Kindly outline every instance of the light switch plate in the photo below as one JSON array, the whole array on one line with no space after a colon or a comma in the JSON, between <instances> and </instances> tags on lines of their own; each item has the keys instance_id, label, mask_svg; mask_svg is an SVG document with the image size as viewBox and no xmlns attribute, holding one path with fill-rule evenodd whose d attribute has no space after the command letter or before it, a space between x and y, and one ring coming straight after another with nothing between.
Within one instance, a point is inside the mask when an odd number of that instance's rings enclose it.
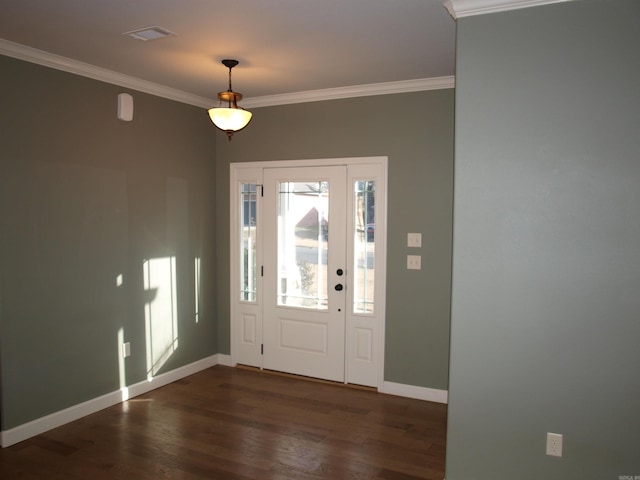
<instances>
[{"instance_id":1,"label":"light switch plate","mask_svg":"<svg viewBox=\"0 0 640 480\"><path fill-rule=\"evenodd\" d=\"M407 255L407 269L414 270L421 270L421 256L419 255Z\"/></svg>"},{"instance_id":2,"label":"light switch plate","mask_svg":"<svg viewBox=\"0 0 640 480\"><path fill-rule=\"evenodd\" d=\"M415 248L416 247L421 247L421 233L408 233L407 236L407 246Z\"/></svg>"}]
</instances>

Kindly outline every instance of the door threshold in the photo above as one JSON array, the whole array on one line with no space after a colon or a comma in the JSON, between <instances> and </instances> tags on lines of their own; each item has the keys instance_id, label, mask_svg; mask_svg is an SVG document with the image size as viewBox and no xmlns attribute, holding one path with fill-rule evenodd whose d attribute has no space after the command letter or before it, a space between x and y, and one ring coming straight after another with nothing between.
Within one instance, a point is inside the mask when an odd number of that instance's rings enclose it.
<instances>
[{"instance_id":1,"label":"door threshold","mask_svg":"<svg viewBox=\"0 0 640 480\"><path fill-rule=\"evenodd\" d=\"M372 387L348 383L339 382L301 375L278 371L258 368L260 367L237 364L235 368L270 375L306 381L347 388L378 393L378 389L376 387Z\"/></svg>"}]
</instances>

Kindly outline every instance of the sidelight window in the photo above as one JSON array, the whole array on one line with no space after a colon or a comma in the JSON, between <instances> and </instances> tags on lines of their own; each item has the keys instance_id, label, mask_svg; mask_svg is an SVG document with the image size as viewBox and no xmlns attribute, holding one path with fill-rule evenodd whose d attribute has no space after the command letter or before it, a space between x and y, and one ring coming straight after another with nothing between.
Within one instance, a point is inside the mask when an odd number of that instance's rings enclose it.
<instances>
[{"instance_id":1,"label":"sidelight window","mask_svg":"<svg viewBox=\"0 0 640 480\"><path fill-rule=\"evenodd\" d=\"M241 230L240 234L241 242L241 283L240 287L241 301L256 302L257 280L257 266L256 259L257 237L257 188L256 184L248 183L241 185L240 191L241 213L240 226Z\"/></svg>"},{"instance_id":2,"label":"sidelight window","mask_svg":"<svg viewBox=\"0 0 640 480\"><path fill-rule=\"evenodd\" d=\"M353 299L353 313L374 313L375 250L375 238L376 234L375 223L375 180L356 180L354 184L354 239L353 250L354 254Z\"/></svg>"}]
</instances>

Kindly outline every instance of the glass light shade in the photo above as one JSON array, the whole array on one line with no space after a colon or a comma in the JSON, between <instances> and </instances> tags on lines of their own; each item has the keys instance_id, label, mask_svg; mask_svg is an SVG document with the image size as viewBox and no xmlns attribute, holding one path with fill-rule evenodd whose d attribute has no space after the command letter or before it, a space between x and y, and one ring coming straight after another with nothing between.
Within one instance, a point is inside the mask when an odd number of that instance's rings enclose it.
<instances>
[{"instance_id":1,"label":"glass light shade","mask_svg":"<svg viewBox=\"0 0 640 480\"><path fill-rule=\"evenodd\" d=\"M248 124L252 117L252 112L238 108L210 108L208 111L210 117L215 126L224 131L237 131L242 129Z\"/></svg>"}]
</instances>

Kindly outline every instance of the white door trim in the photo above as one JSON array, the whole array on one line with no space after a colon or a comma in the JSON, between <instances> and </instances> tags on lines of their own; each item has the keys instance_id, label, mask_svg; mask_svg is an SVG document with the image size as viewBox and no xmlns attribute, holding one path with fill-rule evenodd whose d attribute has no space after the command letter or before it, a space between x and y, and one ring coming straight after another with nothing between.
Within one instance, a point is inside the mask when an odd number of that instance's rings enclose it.
<instances>
[{"instance_id":1,"label":"white door trim","mask_svg":"<svg viewBox=\"0 0 640 480\"><path fill-rule=\"evenodd\" d=\"M372 165L378 182L382 185L381 194L376 196L376 231L386 232L387 218L387 202L388 156L377 156L373 157L356 157L252 162L230 163L230 189L229 193L230 205L230 319L230 356L232 365L238 365L238 353L242 340L246 345L247 339L240 338L238 325L240 312L248 303L239 301L240 271L237 261L240 257L240 241L237 221L239 217L238 194L238 186L240 182L262 184L262 169L269 168L327 166L344 166L357 170L359 166ZM380 260L376 264L376 276L384 280L375 284L376 319L378 323L379 335L376 343L378 350L376 355L377 379L375 387L382 389L384 382L384 363L386 296L386 235L377 235L376 240L376 251L380 253ZM263 302L260 296L262 289L261 278L257 282L259 291L255 311L251 311L242 321L256 322L255 335L262 338L261 323L262 306ZM257 256L259 265L263 264L261 245L259 240ZM346 382L351 383L349 376L349 355L346 356L347 368ZM262 360L256 358L256 366L262 369ZM258 204L258 217L260 220L260 208Z\"/></svg>"}]
</instances>

